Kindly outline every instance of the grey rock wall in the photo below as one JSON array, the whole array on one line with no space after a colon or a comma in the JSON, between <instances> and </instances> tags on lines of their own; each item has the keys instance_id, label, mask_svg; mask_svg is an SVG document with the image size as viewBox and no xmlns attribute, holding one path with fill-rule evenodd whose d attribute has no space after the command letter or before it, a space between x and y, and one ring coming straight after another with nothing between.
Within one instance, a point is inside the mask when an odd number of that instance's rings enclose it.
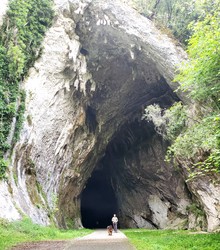
<instances>
[{"instance_id":1,"label":"grey rock wall","mask_svg":"<svg viewBox=\"0 0 220 250\"><path fill-rule=\"evenodd\" d=\"M216 229L219 225L219 201L216 197L219 189L212 185L208 186L213 192L204 192L185 184L185 175L164 163L164 157L167 146L155 133L153 127L140 119L145 106L154 103L158 103L165 108L169 106L175 101L186 98L181 94L172 92L179 86L172 81L176 68L186 57L184 51L165 35L158 31L150 21L119 1L102 1L56 0L56 16L53 25L47 33L43 45L44 49L41 58L36 62L23 86L27 94L26 103L25 121L21 137L14 150L9 181L10 189L4 197L8 196L9 200L6 214L10 214L11 206L14 211L9 217L0 211L0 217L20 218L19 210L31 217L33 221L46 225L54 220L60 227L81 227L81 194L93 172L104 162L106 166L110 165L112 173L109 177L117 199L121 224L127 227L168 228L189 228L187 207L193 202L193 195L200 197L199 201L205 209L209 230ZM209 217L209 211L215 211L214 216Z\"/></svg>"}]
</instances>

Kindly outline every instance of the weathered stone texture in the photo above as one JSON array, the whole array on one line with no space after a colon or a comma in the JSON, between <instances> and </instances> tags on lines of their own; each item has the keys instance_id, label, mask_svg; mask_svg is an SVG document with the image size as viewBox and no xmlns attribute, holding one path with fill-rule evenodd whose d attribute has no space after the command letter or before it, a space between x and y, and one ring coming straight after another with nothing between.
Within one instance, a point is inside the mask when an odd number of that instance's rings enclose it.
<instances>
[{"instance_id":1,"label":"weathered stone texture","mask_svg":"<svg viewBox=\"0 0 220 250\"><path fill-rule=\"evenodd\" d=\"M81 226L80 201L81 194L93 172L101 166L109 166L111 183L117 198L121 225L127 227L168 228L188 228L187 206L192 202L191 192L201 196L200 202L207 213L215 209L215 216L208 219L208 228L212 230L218 227L219 203L214 204L218 190L213 186L208 186L215 192L205 193L186 186L182 173L163 161L167 145L155 132L151 124L140 119L145 106L154 103L158 103L165 108L180 99L185 99L181 93L173 93L179 84L172 82L176 67L186 56L183 50L174 44L172 40L158 31L151 22L127 6L117 1L103 1L55 0L57 15L53 25L47 33L43 45L44 49L41 57L35 64L24 83L24 88L27 94L25 120L21 138L14 150L11 172L17 175L17 181L11 173L11 198L19 209L31 217L37 223L48 224L50 219L54 218L60 226ZM211 208L206 201L211 199L215 207Z\"/></svg>"}]
</instances>

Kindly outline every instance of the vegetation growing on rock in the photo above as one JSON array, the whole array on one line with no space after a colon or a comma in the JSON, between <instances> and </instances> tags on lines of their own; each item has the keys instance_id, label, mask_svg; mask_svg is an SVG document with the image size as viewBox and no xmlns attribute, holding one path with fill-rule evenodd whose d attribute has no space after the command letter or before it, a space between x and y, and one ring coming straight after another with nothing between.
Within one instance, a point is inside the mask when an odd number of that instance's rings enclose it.
<instances>
[{"instance_id":1,"label":"vegetation growing on rock","mask_svg":"<svg viewBox=\"0 0 220 250\"><path fill-rule=\"evenodd\" d=\"M171 31L174 36L183 44L187 44L188 39L192 35L192 31L189 26L190 22L195 22L198 20L202 20L208 12L212 11L214 5L218 4L218 0L196 0L194 1L188 0L183 1L181 0L127 0L125 1L134 7L143 15L149 18L155 22L159 27L164 28L168 28L167 32Z\"/></svg>"},{"instance_id":2,"label":"vegetation growing on rock","mask_svg":"<svg viewBox=\"0 0 220 250\"><path fill-rule=\"evenodd\" d=\"M34 115L38 116L38 112L39 108L38 103L38 98L35 99L36 102L32 102L35 95L31 96L30 101L33 104L29 106L35 108L35 112L30 112L27 122L32 123L32 116L33 118L33 124L31 132L28 136L34 140L37 134L39 143L34 145L29 145L34 147L34 150L30 153L26 148L25 141L22 146L23 146L17 156L23 167L27 172L24 174L31 175L30 179L28 175L26 179L30 183L25 185L29 191L27 197L31 196L30 202L39 209L41 205L38 201L38 196L35 196L35 191L41 192L38 186L36 191L29 188L39 183L33 177L34 173L32 170L34 166L32 163L36 162L36 176L40 177L42 188L48 191L47 197L52 198L53 196L53 191L56 190L60 197L54 196L59 199L59 208L62 208L62 213L59 214L61 225L69 225L69 218L78 225L80 225L79 214L79 195L85 184L86 179L89 178L89 173L97 168L98 161L102 160L104 151L110 157L105 159L105 163L111 160L111 164L117 166L118 172L123 172L119 176L118 180L115 184L115 191L122 190L118 194L118 198L124 201L126 196L131 200L131 191L135 191L134 197L141 194L139 203L143 202L143 206L139 205L140 209L138 209L134 198L131 202L134 203L134 210L128 201L125 208L122 205L122 201L119 207L124 215L132 220L138 210L140 222L135 223L138 225L138 223L143 226L142 221L145 220L145 225L148 225L148 221L152 221L152 225L154 225L156 219L156 226L160 227L161 225L165 228L165 223L162 225L163 219L166 215L160 218L158 223L156 216L151 218L151 214L156 214L156 210L151 206L152 202L156 207L160 206L167 209L164 210L173 214L169 217L175 216L179 217L179 204L173 199L175 192L181 189L183 190L181 194L178 194L178 200L183 198L184 202L188 196L187 190L182 188L185 183L181 176L173 174L175 169L168 170L168 175L166 175L166 165L163 169L161 166L165 165L162 159L164 155L164 150L160 148L161 142L161 138L157 139L150 124L149 129L148 136L144 137L142 136L145 130L142 127L137 129L136 125L140 123L134 122L130 124L125 123L134 115L136 119L136 114L144 104L152 102L153 98L158 101L159 97L162 104L167 99L166 107L170 105L173 101L178 99L166 83L162 76L163 74L171 65L172 69L171 76L173 75L173 67L168 59L164 61L162 72L158 72L158 61L155 66L152 66L152 61L149 57L147 44L145 48L145 40L141 43L143 48L140 47L140 50L136 51L139 46L132 46L132 50L127 52L121 57L115 57L119 60L111 60L114 55L119 54L120 50L115 50L114 47L116 48L118 43L114 44L113 50L109 50L110 60L106 60L105 51L109 48L106 44L111 44L111 42L106 43L102 52L105 56L100 56L99 61L100 62L93 64L98 67L91 66L93 61L90 59L96 59L98 49L100 54L100 48L104 40L99 38L100 44L97 40L102 32L100 33L96 30L97 26L96 18L89 23L93 26L87 27L88 29L95 39L88 39L89 37L86 30L84 35L84 26L76 25L77 37L80 37L81 41L81 45L90 51L93 51L93 54L84 55L90 64L90 69L89 64L82 68L88 67L88 70L93 68L97 69L96 82L100 79L97 89L91 97L91 98L87 100L87 104L91 105L91 111L94 107L94 114L86 110L85 106L80 106L78 102L79 100L73 102L72 97L75 97L72 92L66 91L64 96L57 102L59 98L55 100L56 104L54 108L50 105L45 105L45 107L50 107L47 114L52 113L52 115L47 118L48 124L45 120L46 115L42 111L41 121L40 125L40 119L35 119ZM178 139L183 137L191 131L193 131L192 135L188 135L189 140L184 140L186 143L186 153L193 153L197 148L199 153L202 152L202 157L207 156L197 147L197 143L200 147L202 141L206 143L203 139L203 133L196 133L188 127L195 128L196 132L200 127L202 132L204 127L200 122L208 114L212 114L215 109L211 104L208 110L199 109L199 113L194 116L187 112L187 108L179 102L169 110L163 111L162 116L166 118L164 123L158 124L158 129L161 125L161 131L175 146ZM64 55L64 57L57 56L54 50L57 46L48 48L47 52L53 56L48 58L62 58L65 60L57 60L58 62L62 61L62 68L57 76L56 80L65 78L65 82L68 83L66 87L67 89L74 79L81 79L81 74L77 73L76 77L72 69L77 65L81 64L81 59L74 65L74 59L71 65L70 63L70 52L74 50L69 44L74 41L72 31L74 30L72 20L67 20L70 22L63 22L61 32L56 35L63 38L62 43L66 46L58 46L61 48L65 47L65 50L59 50L60 54ZM27 47L23 52L22 47L17 48L17 43L15 43L15 47L11 42L12 49L10 50L3 46L6 59L11 62L11 68L8 68L8 72L12 74L15 69L18 79L22 79L26 73L24 69L25 63L29 64L28 60L22 59ZM49 92L52 90L63 89L63 81L58 81L60 87L51 88L55 83L54 79L49 80L49 77L45 77L49 83L45 92ZM94 4L93 9L87 8L80 22L83 24L87 17L89 21L92 17L91 14L92 12L96 13L95 6ZM151 150L145 154L146 149L151 148L148 144L141 147L137 146L137 144L149 139L149 144L152 142L150 138L154 138L156 138ZM146 205L146 201L152 192L160 193L159 202L153 200ZM185 158L183 151L180 146L181 157L177 155L178 151L176 146L175 153L171 145L171 155L175 160L179 160L180 157ZM111 37L111 33L107 28L108 39L113 42L114 38L120 42L120 36L116 36ZM12 120L17 113L17 109L21 105L17 105L19 97L15 96L15 106L11 105L16 111L11 120ZM36 71L32 70L38 74L39 83L41 82L42 76L41 69L37 67ZM177 183L170 188L166 183L169 178L165 176L173 176L171 184ZM128 36L128 43L122 44L120 49L129 47L129 41L134 41L133 40L133 34L131 40ZM52 75L51 72L56 72L56 64L53 70L45 70L45 76ZM120 160L123 159L120 163L121 167L118 167L118 161L116 165L113 159L120 155ZM196 140L190 144L193 148L187 147L187 146L194 135L197 135ZM56 206L53 206L54 208L49 215L47 213L42 216L49 216L53 217L55 212ZM97 121L99 128L91 130L90 127ZM151 56L152 58L156 58L158 48L152 51L154 52ZM57 39L52 39L49 44L59 44ZM42 102L42 103L49 102L50 98L48 94ZM63 118L59 124L56 123L55 117ZM166 54L170 51L166 48L172 48L169 46L163 47ZM172 95L162 98L167 91ZM121 182L122 178L124 183L123 183L122 188L117 188ZM42 100L42 92L38 93L39 100ZM146 216L142 214L142 207L147 207L144 213ZM100 65L106 65L109 64L110 66L105 66L99 71ZM3 45L7 39L3 36L2 41ZM181 207L181 213L186 216L186 213ZM46 64L42 62L41 66L44 71L45 65ZM139 59L138 64L133 64L138 57ZM82 111L80 115L75 112L81 109ZM158 54L160 59L162 54L162 50L161 50ZM77 50L80 54L78 50L80 45L77 40ZM131 51L131 55L132 61L128 60L129 56ZM111 142L113 146L109 150L108 148ZM50 201L56 205L56 199ZM146 193L141 191L145 189L149 189ZM65 100L69 99L72 102L63 102ZM114 76L111 80L112 74L112 70L114 72ZM140 158L132 155L142 155ZM152 91L153 93L148 96L148 92ZM152 158L153 158L149 165L148 160ZM139 17L140 21L144 21L142 17ZM30 84L33 77L29 77ZM127 212L128 208L130 208L126 216L124 212ZM39 53L36 49L36 58ZM119 136L120 136L118 140L112 141ZM57 23L55 27L56 32L57 34ZM55 60L50 60L52 65ZM116 53L112 55L112 51L116 51ZM147 57L143 57L144 53L146 53ZM146 83L150 83L148 87L146 87ZM56 92L50 95L54 97ZM158 185L154 183L156 178ZM23 164L27 161L28 166ZM181 182L175 181L180 178ZM64 11L63 15L66 16L66 12ZM141 69L136 71L135 68L139 68ZM67 27L67 23L72 24ZM173 54L177 53L176 49L174 53L171 51ZM135 58L133 55L133 50L135 53ZM47 83L42 82L42 86ZM149 134L153 131L153 136ZM136 141L136 137L141 138ZM42 213L38 213L40 218ZM41 61L45 62L43 58L44 54ZM95 77L95 72L91 70L94 75ZM28 143L32 144L31 139ZM131 65L134 70L131 71ZM167 86L168 88L163 88L163 86ZM213 137L216 134L214 130ZM28 159L33 159L33 161L29 161ZM114 175L109 177L113 179ZM148 61L144 64L145 59ZM146 79L149 74L150 78ZM71 90L76 91L73 87ZM62 101L64 104L59 105ZM207 128L212 127L214 126L207 126ZM159 171L152 172L156 169ZM58 24L60 20L58 16ZM135 16L133 20L135 24ZM137 25L141 24L137 21ZM16 57L16 53L20 56ZM79 95L79 99L83 96ZM78 120L82 120L78 124ZM163 148L167 148L165 144ZM148 172L144 169L148 168ZM57 180L52 183L50 181ZM148 23L151 25L151 22L145 22ZM211 141L207 140L208 144ZM128 77L131 79L127 81ZM60 109L62 112L58 113ZM161 112L159 109L159 116ZM125 157L122 156L124 152ZM132 156L127 157L128 154ZM193 154L191 158L195 157ZM63 215L64 215L68 218L66 219ZM215 118L217 117L214 112ZM182 146L183 142L179 145ZM115 95L115 99L112 97ZM144 125L147 122L143 122ZM188 159L188 155L185 157ZM165 192L161 191L165 189ZM9 60L15 58L11 61ZM145 73L145 68L147 69ZM162 90L160 91L160 86Z\"/></svg>"},{"instance_id":3,"label":"vegetation growing on rock","mask_svg":"<svg viewBox=\"0 0 220 250\"><path fill-rule=\"evenodd\" d=\"M146 112L147 119L152 121L157 125L156 128L159 132L163 123L165 132L161 135L169 135L168 138L172 143L168 150L167 158L172 159L178 163L184 160L190 162L190 172L189 179L204 175L211 173L216 173L220 172L220 118L219 114L220 108L220 38L220 11L220 1L212 1L213 5L209 6L207 1L204 1L204 11L207 15L201 17L191 28L193 34L189 40L188 50L189 60L180 69L180 74L174 79L182 83L180 89L189 93L190 98L194 100L196 108L193 112L189 106L184 106L176 104L168 110L163 111L158 111L158 105L153 107L147 107ZM159 125L154 122L156 109L161 115L162 122ZM173 130L174 124L178 129ZM175 115L178 109L179 115ZM183 115L186 111L186 116Z\"/></svg>"},{"instance_id":4,"label":"vegetation growing on rock","mask_svg":"<svg viewBox=\"0 0 220 250\"><path fill-rule=\"evenodd\" d=\"M9 3L9 7L7 13L0 31L0 178L4 178L7 165L4 155L11 147L19 137L19 132L22 125L23 119L25 95L20 86L21 82L27 74L28 70L33 64L40 54L41 48L40 46L47 28L51 25L54 13L52 7L52 0L11 0ZM15 124L15 128L13 128L13 123Z\"/></svg>"}]
</instances>

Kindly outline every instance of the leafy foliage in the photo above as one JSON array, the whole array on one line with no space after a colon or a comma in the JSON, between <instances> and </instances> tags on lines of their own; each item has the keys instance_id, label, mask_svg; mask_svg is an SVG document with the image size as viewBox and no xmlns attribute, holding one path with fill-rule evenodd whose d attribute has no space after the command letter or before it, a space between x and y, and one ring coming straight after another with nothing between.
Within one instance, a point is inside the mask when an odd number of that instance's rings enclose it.
<instances>
[{"instance_id":1,"label":"leafy foliage","mask_svg":"<svg viewBox=\"0 0 220 250\"><path fill-rule=\"evenodd\" d=\"M145 110L144 120L145 119L153 122L157 132L167 140L171 141L171 146L167 149L166 160L171 161L176 165L183 160L190 162L191 167L188 170L190 174L188 180L191 180L197 177L212 173L216 173L220 172L220 120L215 113L211 116L197 117L196 121L191 119L189 115L190 111L187 112L185 107L180 103L176 103L169 109L163 110L157 105L148 106Z\"/></svg>"},{"instance_id":2,"label":"leafy foliage","mask_svg":"<svg viewBox=\"0 0 220 250\"><path fill-rule=\"evenodd\" d=\"M6 170L8 166L8 163L2 158L0 158L0 179L5 179L6 177Z\"/></svg>"},{"instance_id":3,"label":"leafy foliage","mask_svg":"<svg viewBox=\"0 0 220 250\"><path fill-rule=\"evenodd\" d=\"M7 14L6 20L3 26L3 43L9 44L9 48L13 51L15 50L18 53L15 53L16 56L21 55L20 62L19 60L18 64L21 68L24 62L23 72L20 73L26 73L28 69L33 63L37 57L39 53L39 46L40 46L45 33L47 29L51 24L53 16L52 4L52 0L11 0ZM10 29L10 32L5 32Z\"/></svg>"},{"instance_id":4,"label":"leafy foliage","mask_svg":"<svg viewBox=\"0 0 220 250\"><path fill-rule=\"evenodd\" d=\"M23 79L32 65L39 55L40 51L40 46L47 28L51 25L54 13L52 7L52 0L10 0L8 11L0 31L0 159L3 159L4 154L19 137L19 133L22 125L23 119L25 95L20 89L20 83ZM11 128L12 122L15 117L16 119L16 128L13 141L9 141L8 138ZM0 171L4 173L5 169L4 164L0 166Z\"/></svg>"},{"instance_id":5,"label":"leafy foliage","mask_svg":"<svg viewBox=\"0 0 220 250\"><path fill-rule=\"evenodd\" d=\"M196 1L186 0L184 1L178 0L132 0L128 2L135 7L140 13L154 21L160 27L165 27L172 31L172 33L181 43L185 44L192 33L188 26L192 21L197 20L200 12L200 8L196 5Z\"/></svg>"},{"instance_id":6,"label":"leafy foliage","mask_svg":"<svg viewBox=\"0 0 220 250\"><path fill-rule=\"evenodd\" d=\"M205 215L203 209L197 204L195 203L194 203L190 204L190 205L186 207L187 212L193 213L196 217L197 219L199 216L204 217Z\"/></svg>"},{"instance_id":7,"label":"leafy foliage","mask_svg":"<svg viewBox=\"0 0 220 250\"><path fill-rule=\"evenodd\" d=\"M136 8L140 13L154 21L159 27L165 27L172 31L172 33L181 43L186 45L189 39L193 33L193 30L189 26L190 23L194 23L199 20L203 20L207 13L212 14L213 8L220 0L193 0L195 1L187 0L184 1L180 0L126 0L126 2Z\"/></svg>"},{"instance_id":8,"label":"leafy foliage","mask_svg":"<svg viewBox=\"0 0 220 250\"><path fill-rule=\"evenodd\" d=\"M208 13L204 19L204 20L197 23L191 29L195 32L189 41L188 53L190 61L183 66L180 73L175 79L183 83L181 88L185 91L190 89L190 96L196 100L206 104L207 105L211 104L215 106L219 109L220 107L220 13L220 3L219 1L212 14Z\"/></svg>"},{"instance_id":9,"label":"leafy foliage","mask_svg":"<svg viewBox=\"0 0 220 250\"><path fill-rule=\"evenodd\" d=\"M170 108L166 110L162 110L157 104L151 105L150 105L145 109L145 113L143 116L143 118L149 121L153 121L156 131L166 139L172 141L182 132L185 127L186 122L187 118L186 110L185 109L181 102L177 102L179 103L176 103Z\"/></svg>"},{"instance_id":10,"label":"leafy foliage","mask_svg":"<svg viewBox=\"0 0 220 250\"><path fill-rule=\"evenodd\" d=\"M193 171L189 174L188 181L190 180L190 181L200 176L204 176L208 174L219 173L220 171L220 164L219 166L220 160L220 151L218 150L213 153L204 161L200 161L195 164L193 164Z\"/></svg>"},{"instance_id":11,"label":"leafy foliage","mask_svg":"<svg viewBox=\"0 0 220 250\"><path fill-rule=\"evenodd\" d=\"M188 51L189 57L189 61L180 69L180 73L175 80L181 82L181 90L188 92L190 97L194 99L196 103L199 103L200 111L196 114L192 115L190 109L186 115L178 110L176 105L163 113L163 119L165 119L163 136L165 133L165 138L169 139L172 143L167 152L167 159L172 160L177 163L186 161L190 164L189 173L190 171L189 180L201 176L220 172L220 118L219 114L220 106L220 13L220 0L213 0L210 2L205 0L200 2L202 11L198 21L191 26L193 34L189 41ZM146 113L155 124L156 129L158 125L150 116ZM186 105L183 110L189 109Z\"/></svg>"},{"instance_id":12,"label":"leafy foliage","mask_svg":"<svg viewBox=\"0 0 220 250\"><path fill-rule=\"evenodd\" d=\"M174 142L170 148L170 151L174 152L174 156L177 157L191 158L195 156L196 156L197 152L201 154L201 150L204 152L208 152L211 150L217 150L217 135L218 127L214 125L213 121L213 117L207 117L197 123L194 123L192 126L188 127L186 131L175 139Z\"/></svg>"}]
</instances>

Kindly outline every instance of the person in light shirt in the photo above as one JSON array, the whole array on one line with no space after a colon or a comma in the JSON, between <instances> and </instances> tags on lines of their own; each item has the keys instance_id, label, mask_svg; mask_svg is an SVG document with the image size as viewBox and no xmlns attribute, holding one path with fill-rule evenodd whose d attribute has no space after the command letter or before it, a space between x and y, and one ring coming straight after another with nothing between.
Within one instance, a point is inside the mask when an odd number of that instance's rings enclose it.
<instances>
[{"instance_id":1,"label":"person in light shirt","mask_svg":"<svg viewBox=\"0 0 220 250\"><path fill-rule=\"evenodd\" d=\"M114 228L114 232L117 233L117 229L118 217L117 219L116 214L114 214L112 218L113 228Z\"/></svg>"}]
</instances>

